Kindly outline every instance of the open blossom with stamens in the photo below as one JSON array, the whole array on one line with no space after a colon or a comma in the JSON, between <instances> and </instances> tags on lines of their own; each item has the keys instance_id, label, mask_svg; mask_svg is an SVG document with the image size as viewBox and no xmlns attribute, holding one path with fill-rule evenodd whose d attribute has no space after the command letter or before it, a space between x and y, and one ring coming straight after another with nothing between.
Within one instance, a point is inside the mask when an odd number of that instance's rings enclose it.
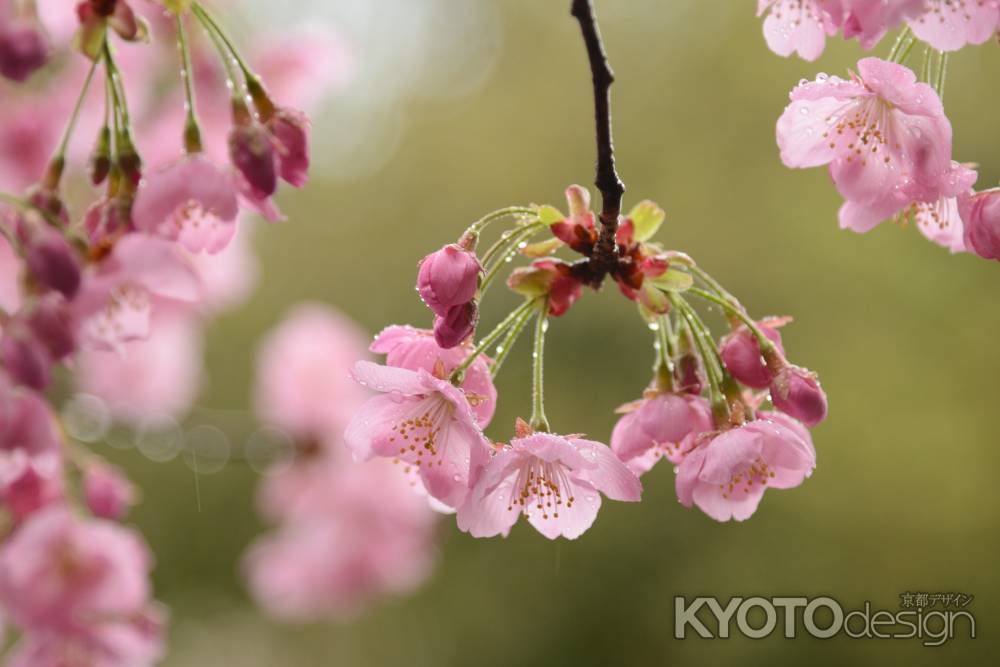
<instances>
[{"instance_id":1,"label":"open blossom with stamens","mask_svg":"<svg viewBox=\"0 0 1000 667\"><path fill-rule=\"evenodd\" d=\"M835 34L841 23L843 16L842 0L758 0L757 16L767 13L763 26L763 32L769 48L776 54L787 57L794 53L808 61L814 60L824 51L826 36Z\"/></svg>"},{"instance_id":2,"label":"open blossom with stamens","mask_svg":"<svg viewBox=\"0 0 1000 667\"><path fill-rule=\"evenodd\" d=\"M476 483L489 457L489 443L479 428L467 395L463 390L421 368L416 371L379 365L361 360L354 366L354 377L361 385L381 393L367 401L350 422L344 436L346 445L353 453L356 460L364 461L377 456L396 459L418 468L421 480L430 495L449 506L458 508L464 501L470 487Z\"/></svg>"},{"instance_id":3,"label":"open blossom with stamens","mask_svg":"<svg viewBox=\"0 0 1000 667\"><path fill-rule=\"evenodd\" d=\"M391 325L378 334L369 348L371 352L387 355L386 365L414 370L423 369L442 377L450 375L468 356L472 350L467 344L447 349L440 347L436 342L432 332L408 326ZM497 394L490 371L490 359L481 354L466 370L461 388L466 393L481 428L485 429L489 424L495 411Z\"/></svg>"},{"instance_id":4,"label":"open blossom with stamens","mask_svg":"<svg viewBox=\"0 0 1000 667\"><path fill-rule=\"evenodd\" d=\"M951 127L938 96L930 86L917 81L913 72L905 67L875 58L866 58L858 62L858 72L849 80L821 76L815 81L801 84L791 92L791 102L778 121L776 134L782 160L787 167L804 168L829 164L830 174L839 191L851 206L841 211L841 226L862 233L901 210L911 201L935 202L943 196L953 195L957 175L951 157Z\"/></svg>"},{"instance_id":5,"label":"open blossom with stamens","mask_svg":"<svg viewBox=\"0 0 1000 667\"><path fill-rule=\"evenodd\" d=\"M613 500L636 502L641 498L642 484L605 444L577 437L538 432L512 439L510 445L498 450L457 514L458 527L476 537L506 536L521 514L542 534L550 539L561 537L576 539L592 525L600 507L602 494Z\"/></svg>"},{"instance_id":6,"label":"open blossom with stamens","mask_svg":"<svg viewBox=\"0 0 1000 667\"><path fill-rule=\"evenodd\" d=\"M138 191L132 210L133 223L140 230L168 239L178 241L191 252L219 252L228 245L235 232L235 220L239 211L236 188L232 176L202 155L190 155L152 175Z\"/></svg>"},{"instance_id":7,"label":"open blossom with stamens","mask_svg":"<svg viewBox=\"0 0 1000 667\"><path fill-rule=\"evenodd\" d=\"M679 466L676 481L677 497L685 507L695 504L716 521L745 520L754 513L767 488L786 489L800 485L815 469L816 455L808 431L792 419L779 413L761 412L756 419L734 429L692 437L684 444L687 452Z\"/></svg>"},{"instance_id":8,"label":"open blossom with stamens","mask_svg":"<svg viewBox=\"0 0 1000 667\"><path fill-rule=\"evenodd\" d=\"M149 335L150 319L155 299L191 304L198 300L201 293L200 279L192 264L173 243L141 233L127 234L116 243L110 255L89 268L78 296L73 303L75 315L81 323L81 343L97 349L118 350L126 342L143 339Z\"/></svg>"},{"instance_id":9,"label":"open blossom with stamens","mask_svg":"<svg viewBox=\"0 0 1000 667\"><path fill-rule=\"evenodd\" d=\"M637 475L645 473L664 457L674 463L679 462L682 442L688 435L711 431L713 427L711 409L707 400L699 396L688 394L659 393L622 408L630 410L620 418L612 433L611 447L615 454Z\"/></svg>"},{"instance_id":10,"label":"open blossom with stamens","mask_svg":"<svg viewBox=\"0 0 1000 667\"><path fill-rule=\"evenodd\" d=\"M997 31L1000 26L1000 4L995 0L925 0L922 13L908 19L907 22L916 37L926 42L939 51L956 51L969 44L982 44L991 38Z\"/></svg>"}]
</instances>

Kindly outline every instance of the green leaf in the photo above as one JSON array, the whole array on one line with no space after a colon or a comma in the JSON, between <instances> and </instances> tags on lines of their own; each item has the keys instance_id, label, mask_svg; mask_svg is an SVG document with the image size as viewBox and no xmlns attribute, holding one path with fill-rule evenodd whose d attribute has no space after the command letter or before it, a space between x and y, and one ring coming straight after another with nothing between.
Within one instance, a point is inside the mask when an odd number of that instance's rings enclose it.
<instances>
[{"instance_id":1,"label":"green leaf","mask_svg":"<svg viewBox=\"0 0 1000 667\"><path fill-rule=\"evenodd\" d=\"M563 242L557 238L552 238L547 240L527 245L519 250L521 255L531 258L540 258L548 256L563 246Z\"/></svg>"},{"instance_id":2,"label":"green leaf","mask_svg":"<svg viewBox=\"0 0 1000 667\"><path fill-rule=\"evenodd\" d=\"M655 235L665 218L665 212L654 202L650 200L644 200L635 205L626 217L633 221L634 227L634 234L635 240L640 242L645 241Z\"/></svg>"},{"instance_id":3,"label":"green leaf","mask_svg":"<svg viewBox=\"0 0 1000 667\"><path fill-rule=\"evenodd\" d=\"M693 277L688 273L675 269L668 269L665 273L652 279L652 284L661 290L671 292L682 292L687 290L693 286Z\"/></svg>"},{"instance_id":4,"label":"green leaf","mask_svg":"<svg viewBox=\"0 0 1000 667\"><path fill-rule=\"evenodd\" d=\"M565 220L565 215L553 206L547 205L543 205L538 208L537 217L538 221L547 225L551 225Z\"/></svg>"}]
</instances>

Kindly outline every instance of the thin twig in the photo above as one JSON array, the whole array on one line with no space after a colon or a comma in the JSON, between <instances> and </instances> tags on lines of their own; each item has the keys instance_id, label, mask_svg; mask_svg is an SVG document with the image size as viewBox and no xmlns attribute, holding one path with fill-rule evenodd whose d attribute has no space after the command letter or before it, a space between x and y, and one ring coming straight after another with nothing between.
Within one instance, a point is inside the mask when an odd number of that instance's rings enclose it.
<instances>
[{"instance_id":1,"label":"thin twig","mask_svg":"<svg viewBox=\"0 0 1000 667\"><path fill-rule=\"evenodd\" d=\"M600 237L592 259L597 274L601 277L617 263L615 238L625 187L616 170L615 163L610 110L610 88L615 78L611 69L598 27L592 0L572 0L571 14L579 21L591 68L594 94L597 148L597 163L595 184L602 196L602 207L600 218L602 225Z\"/></svg>"}]
</instances>

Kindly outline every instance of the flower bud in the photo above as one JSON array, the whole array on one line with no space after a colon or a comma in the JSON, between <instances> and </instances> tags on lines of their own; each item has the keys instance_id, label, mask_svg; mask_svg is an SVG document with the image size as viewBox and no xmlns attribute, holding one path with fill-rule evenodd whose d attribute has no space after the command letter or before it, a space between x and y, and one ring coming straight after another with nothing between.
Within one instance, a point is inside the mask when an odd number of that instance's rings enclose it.
<instances>
[{"instance_id":1,"label":"flower bud","mask_svg":"<svg viewBox=\"0 0 1000 667\"><path fill-rule=\"evenodd\" d=\"M307 181L310 162L309 141L308 137L309 120L301 111L283 108L278 110L267 123L267 127L275 141L280 174L281 178L295 187L303 187Z\"/></svg>"},{"instance_id":2,"label":"flower bud","mask_svg":"<svg viewBox=\"0 0 1000 667\"><path fill-rule=\"evenodd\" d=\"M421 262L418 273L417 284L418 293L427 306L439 316L447 317L452 308L471 302L478 288L478 280L482 267L475 254L455 244L449 244L425 257Z\"/></svg>"},{"instance_id":3,"label":"flower bud","mask_svg":"<svg viewBox=\"0 0 1000 667\"><path fill-rule=\"evenodd\" d=\"M778 370L770 387L771 400L775 407L809 427L814 427L826 418L828 409L827 398L820 386L816 374L803 368L792 365L786 365Z\"/></svg>"},{"instance_id":4,"label":"flower bud","mask_svg":"<svg viewBox=\"0 0 1000 667\"><path fill-rule=\"evenodd\" d=\"M40 228L26 244L26 259L28 267L35 279L45 287L60 292L69 299L73 298L80 287L81 279L81 269L77 253L63 236L57 232L48 228Z\"/></svg>"},{"instance_id":5,"label":"flower bud","mask_svg":"<svg viewBox=\"0 0 1000 667\"><path fill-rule=\"evenodd\" d=\"M441 348L450 349L459 345L474 333L479 314L478 307L474 301L452 307L444 316L436 316L434 323L434 339Z\"/></svg>"},{"instance_id":6,"label":"flower bud","mask_svg":"<svg viewBox=\"0 0 1000 667\"><path fill-rule=\"evenodd\" d=\"M675 366L675 374L674 383L676 391L680 393L700 394L706 384L706 380L699 356L692 352L687 352L680 357Z\"/></svg>"},{"instance_id":7,"label":"flower bud","mask_svg":"<svg viewBox=\"0 0 1000 667\"><path fill-rule=\"evenodd\" d=\"M964 226L964 239L966 248L987 259L995 259L1000 260L1000 187L971 195L959 197L959 210Z\"/></svg>"},{"instance_id":8,"label":"flower bud","mask_svg":"<svg viewBox=\"0 0 1000 667\"><path fill-rule=\"evenodd\" d=\"M520 267L512 272L507 281L508 287L515 292L530 298L547 297L550 316L557 317L563 315L580 297L582 290L582 284L572 273L572 266L557 259L542 259L534 261L530 267Z\"/></svg>"},{"instance_id":9,"label":"flower bud","mask_svg":"<svg viewBox=\"0 0 1000 667\"><path fill-rule=\"evenodd\" d=\"M17 82L22 82L47 63L51 52L49 41L41 25L35 17L11 20L7 25L0 26L0 75Z\"/></svg>"},{"instance_id":10,"label":"flower bud","mask_svg":"<svg viewBox=\"0 0 1000 667\"><path fill-rule=\"evenodd\" d=\"M762 389L769 387L774 377L772 372L762 358L760 346L756 336L744 324L734 330L721 340L720 351L722 359L731 375L741 383L751 388ZM780 332L759 322L760 329L783 354Z\"/></svg>"},{"instance_id":11,"label":"flower bud","mask_svg":"<svg viewBox=\"0 0 1000 667\"><path fill-rule=\"evenodd\" d=\"M45 347L52 360L59 361L67 357L76 349L76 335L74 321L68 303L59 294L51 293L40 299L27 318L27 327L37 341Z\"/></svg>"},{"instance_id":12,"label":"flower bud","mask_svg":"<svg viewBox=\"0 0 1000 667\"><path fill-rule=\"evenodd\" d=\"M17 383L38 391L46 389L51 381L51 371L52 361L45 350L25 332L19 327L8 326L0 342L0 363L10 377Z\"/></svg>"},{"instance_id":13,"label":"flower bud","mask_svg":"<svg viewBox=\"0 0 1000 667\"><path fill-rule=\"evenodd\" d=\"M112 166L110 144L111 139L109 126L104 126L100 132L98 140L89 160L90 180L93 185L97 186L104 182L110 172Z\"/></svg>"},{"instance_id":14,"label":"flower bud","mask_svg":"<svg viewBox=\"0 0 1000 667\"><path fill-rule=\"evenodd\" d=\"M132 484L117 470L109 466L101 464L93 464L85 470L83 481L83 490L86 503L89 509L96 517L113 520L121 519L135 502L135 490Z\"/></svg>"},{"instance_id":15,"label":"flower bud","mask_svg":"<svg viewBox=\"0 0 1000 667\"><path fill-rule=\"evenodd\" d=\"M277 189L277 174L275 150L271 136L263 126L254 121L234 126L229 136L229 152L232 163L243 176L255 195L262 199L272 196Z\"/></svg>"}]
</instances>

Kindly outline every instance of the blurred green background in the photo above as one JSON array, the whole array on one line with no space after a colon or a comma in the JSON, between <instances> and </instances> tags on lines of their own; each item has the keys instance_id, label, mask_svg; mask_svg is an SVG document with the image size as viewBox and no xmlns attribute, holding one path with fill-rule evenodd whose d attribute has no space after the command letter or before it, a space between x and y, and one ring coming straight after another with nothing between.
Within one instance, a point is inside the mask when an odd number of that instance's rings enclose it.
<instances>
[{"instance_id":1,"label":"blurred green background","mask_svg":"<svg viewBox=\"0 0 1000 667\"><path fill-rule=\"evenodd\" d=\"M617 78L613 101L617 153L628 206L645 197L657 200L669 214L660 236L670 247L684 250L731 288L755 314L793 314L796 322L784 331L790 358L819 372L831 400L830 419L813 433L820 460L813 478L797 490L768 493L755 517L744 524L719 524L676 503L670 467L662 465L645 477L641 505L606 503L595 526L576 542L550 542L522 524L505 540L474 540L442 522L440 566L426 585L410 598L384 601L357 622L290 627L272 624L250 605L234 564L262 528L252 508L256 474L238 464L200 480L200 508L191 471L180 461L155 465L136 452L114 453L145 490L145 501L132 515L157 553L156 589L172 610L170 666L462 665L817 664L986 664L995 655L1000 611L997 392L1000 266L971 256L951 257L912 229L885 224L864 237L837 230L839 199L824 170L789 171L779 163L773 127L795 82L822 70L843 75L862 53L855 44L832 39L819 63L782 59L767 51L752 2L597 1L602 28ZM426 71L419 93L399 99L393 140L374 141L378 165L355 174L341 164L336 178L319 170L305 191L287 193L282 203L292 222L260 229L256 239L264 276L252 302L211 326L208 351L211 382L199 404L221 410L247 407L255 342L294 302L309 299L337 305L373 332L391 322L430 323L412 288L417 260L483 213L512 203L562 203L562 190L571 183L591 184L594 153L589 75L578 31L565 1L500 0L478 3L432 2L424 29L430 44L479 39L454 24L453 15L481 4L497 42L480 78L458 90ZM673 596L833 595L847 607L897 608L903 591L971 593L980 636L926 649L916 640L785 639L673 640ZM630 305L612 288L587 298L549 329L548 411L556 429L609 439L615 406L638 396L648 378L652 340ZM953 56L945 105L955 128L955 158L981 163L980 188L1000 180L997 74L1000 48L992 43ZM501 402L491 433L506 438L515 417L529 412L529 352L523 340L500 377ZM499 298L483 314L487 325L505 313ZM320 117L318 132L337 135Z\"/></svg>"}]
</instances>

